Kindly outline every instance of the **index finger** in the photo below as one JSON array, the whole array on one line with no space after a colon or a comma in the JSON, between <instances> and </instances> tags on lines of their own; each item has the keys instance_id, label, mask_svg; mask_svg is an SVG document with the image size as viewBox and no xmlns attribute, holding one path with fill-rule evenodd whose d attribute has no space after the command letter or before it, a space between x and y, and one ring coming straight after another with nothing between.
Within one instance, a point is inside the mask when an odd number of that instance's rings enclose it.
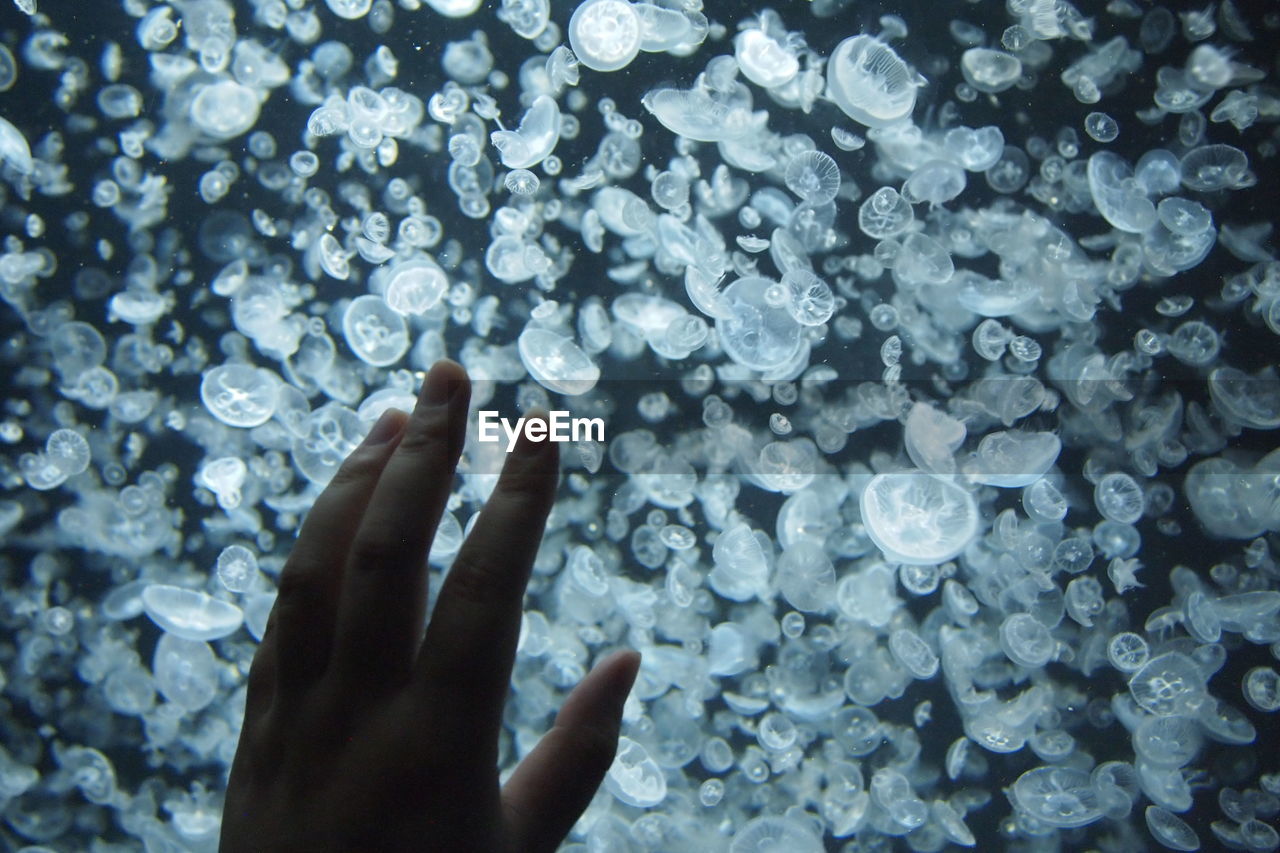
<instances>
[{"instance_id":1,"label":"index finger","mask_svg":"<svg viewBox=\"0 0 1280 853\"><path fill-rule=\"evenodd\" d=\"M532 442L524 435L506 460L498 483L446 576L429 624L418 663L418 679L430 700L439 702L440 719L457 723L456 736L471 738L468 742L496 747L496 735L509 682L518 636L524 591L557 490L559 461L557 445L550 441Z\"/></svg>"}]
</instances>

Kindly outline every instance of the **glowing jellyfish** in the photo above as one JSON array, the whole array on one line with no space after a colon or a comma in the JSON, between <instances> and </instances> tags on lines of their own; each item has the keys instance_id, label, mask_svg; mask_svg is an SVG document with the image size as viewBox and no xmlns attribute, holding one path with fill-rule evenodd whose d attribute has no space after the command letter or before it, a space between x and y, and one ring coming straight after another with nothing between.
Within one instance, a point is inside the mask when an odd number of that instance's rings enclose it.
<instances>
[{"instance_id":1,"label":"glowing jellyfish","mask_svg":"<svg viewBox=\"0 0 1280 853\"><path fill-rule=\"evenodd\" d=\"M91 454L88 442L80 433L72 429L62 428L51 433L46 442L45 454L50 462L67 476L74 476L88 469L91 459Z\"/></svg>"},{"instance_id":2,"label":"glowing jellyfish","mask_svg":"<svg viewBox=\"0 0 1280 853\"><path fill-rule=\"evenodd\" d=\"M438 304L448 289L449 284L447 275L439 265L427 257L415 257L396 264L386 271L383 278L385 282L383 297L388 307L396 313L404 316L421 315Z\"/></svg>"},{"instance_id":3,"label":"glowing jellyfish","mask_svg":"<svg viewBox=\"0 0 1280 853\"><path fill-rule=\"evenodd\" d=\"M730 316L717 318L716 328L725 351L736 363L753 370L770 371L791 360L802 343L801 327L786 308L786 290L778 283L759 277L740 278L724 289L723 296ZM780 297L776 301L767 296L775 287Z\"/></svg>"},{"instance_id":4,"label":"glowing jellyfish","mask_svg":"<svg viewBox=\"0 0 1280 853\"><path fill-rule=\"evenodd\" d=\"M293 440L292 454L295 465L308 480L322 486L328 483L342 462L360 442L368 427L353 410L331 401L313 412L305 421L305 433Z\"/></svg>"},{"instance_id":5,"label":"glowing jellyfish","mask_svg":"<svg viewBox=\"0 0 1280 853\"><path fill-rule=\"evenodd\" d=\"M540 181L536 174L527 169L515 169L507 174L504 180L504 184L509 192L518 196L528 196L536 194L540 186Z\"/></svg>"},{"instance_id":6,"label":"glowing jellyfish","mask_svg":"<svg viewBox=\"0 0 1280 853\"><path fill-rule=\"evenodd\" d=\"M787 166L785 174L785 181L788 188L804 201L814 205L823 204L835 198L840 188L841 180L838 166L830 156L818 151L804 151L792 157Z\"/></svg>"},{"instance_id":7,"label":"glowing jellyfish","mask_svg":"<svg viewBox=\"0 0 1280 853\"><path fill-rule=\"evenodd\" d=\"M824 848L821 840L802 820L781 816L761 816L748 821L734 835L729 847L729 853L820 853Z\"/></svg>"},{"instance_id":8,"label":"glowing jellyfish","mask_svg":"<svg viewBox=\"0 0 1280 853\"><path fill-rule=\"evenodd\" d=\"M965 79L974 89L984 93L999 93L1012 87L1022 75L1022 63L1017 57L1005 52L986 48L974 47L965 51L961 58L961 70Z\"/></svg>"},{"instance_id":9,"label":"glowing jellyfish","mask_svg":"<svg viewBox=\"0 0 1280 853\"><path fill-rule=\"evenodd\" d=\"M448 17L459 18L469 16L480 7L482 0L426 0L427 4L437 12Z\"/></svg>"},{"instance_id":10,"label":"glowing jellyfish","mask_svg":"<svg viewBox=\"0 0 1280 853\"><path fill-rule=\"evenodd\" d=\"M828 284L809 270L797 266L783 275L782 282L787 289L787 309L795 321L803 326L819 326L828 321L835 312L835 296Z\"/></svg>"},{"instance_id":11,"label":"glowing jellyfish","mask_svg":"<svg viewBox=\"0 0 1280 853\"><path fill-rule=\"evenodd\" d=\"M590 357L570 339L544 328L529 326L518 337L518 351L525 368L537 382L552 391L571 396L587 393L595 386L600 376L600 369Z\"/></svg>"},{"instance_id":12,"label":"glowing jellyfish","mask_svg":"<svg viewBox=\"0 0 1280 853\"><path fill-rule=\"evenodd\" d=\"M230 140L247 132L256 124L259 117L261 101L258 93L253 89L233 80L221 80L201 88L191 103L190 112L193 123L206 134L218 140Z\"/></svg>"},{"instance_id":13,"label":"glowing jellyfish","mask_svg":"<svg viewBox=\"0 0 1280 853\"><path fill-rule=\"evenodd\" d=\"M581 64L598 71L616 71L628 65L639 53L641 42L641 18L628 0L584 0L575 10L569 21L568 35L571 48Z\"/></svg>"},{"instance_id":14,"label":"glowing jellyfish","mask_svg":"<svg viewBox=\"0 0 1280 853\"><path fill-rule=\"evenodd\" d=\"M964 170L957 164L944 160L932 160L922 164L905 180L901 193L903 198L911 204L927 202L932 206L938 206L959 196L967 185Z\"/></svg>"},{"instance_id":15,"label":"glowing jellyfish","mask_svg":"<svg viewBox=\"0 0 1280 853\"><path fill-rule=\"evenodd\" d=\"M228 363L208 370L203 375L200 392L204 405L218 420L231 426L246 428L258 426L270 419L276 410L279 379L273 372L244 363Z\"/></svg>"},{"instance_id":16,"label":"glowing jellyfish","mask_svg":"<svg viewBox=\"0 0 1280 853\"><path fill-rule=\"evenodd\" d=\"M881 240L894 236L906 230L914 220L914 212L911 205L894 188L885 186L880 188L867 197L859 208L858 219L859 228L871 239Z\"/></svg>"},{"instance_id":17,"label":"glowing jellyfish","mask_svg":"<svg viewBox=\"0 0 1280 853\"><path fill-rule=\"evenodd\" d=\"M1016 780L1010 792L1018 808L1049 826L1067 828L1084 826L1103 817L1097 790L1092 786L1089 774L1081 770L1069 767L1046 766L1027 771Z\"/></svg>"},{"instance_id":18,"label":"glowing jellyfish","mask_svg":"<svg viewBox=\"0 0 1280 853\"><path fill-rule=\"evenodd\" d=\"M941 563L958 555L977 534L979 521L978 509L972 495L954 483L919 471L903 471L874 476L863 492L860 503L863 521L868 534L889 560L909 564Z\"/></svg>"},{"instance_id":19,"label":"glowing jellyfish","mask_svg":"<svg viewBox=\"0 0 1280 853\"><path fill-rule=\"evenodd\" d=\"M638 808L649 808L660 804L667 796L667 785L664 773L643 745L624 735L619 737L616 756L605 778L605 788L624 804Z\"/></svg>"},{"instance_id":20,"label":"glowing jellyfish","mask_svg":"<svg viewBox=\"0 0 1280 853\"><path fill-rule=\"evenodd\" d=\"M560 112L555 100L547 95L539 95L522 118L516 131L501 130L490 133L491 143L499 150L503 165L510 169L529 169L543 161L555 147L560 137Z\"/></svg>"},{"instance_id":21,"label":"glowing jellyfish","mask_svg":"<svg viewBox=\"0 0 1280 853\"><path fill-rule=\"evenodd\" d=\"M884 127L908 118L914 107L918 89L925 81L887 44L877 38L863 34L845 39L834 50L827 66L827 94L849 117L869 127Z\"/></svg>"},{"instance_id":22,"label":"glowing jellyfish","mask_svg":"<svg viewBox=\"0 0 1280 853\"><path fill-rule=\"evenodd\" d=\"M1119 230L1132 233L1141 233L1152 227L1157 221L1156 209L1134 177L1133 169L1122 157L1106 151L1100 151L1090 157L1087 168L1088 185L1098 211L1106 221Z\"/></svg>"},{"instance_id":23,"label":"glowing jellyfish","mask_svg":"<svg viewBox=\"0 0 1280 853\"><path fill-rule=\"evenodd\" d=\"M209 705L218 695L220 670L212 650L206 642L191 640L166 632L157 643L152 664L155 686L168 701L190 712L198 711Z\"/></svg>"},{"instance_id":24,"label":"glowing jellyfish","mask_svg":"<svg viewBox=\"0 0 1280 853\"><path fill-rule=\"evenodd\" d=\"M237 630L243 622L243 613L236 605L220 600L200 591L162 584L150 584L142 592L142 601L145 612L163 631L183 639L202 642L226 637Z\"/></svg>"},{"instance_id":25,"label":"glowing jellyfish","mask_svg":"<svg viewBox=\"0 0 1280 853\"><path fill-rule=\"evenodd\" d=\"M0 117L0 162L7 163L20 174L27 175L31 174L34 169L34 161L32 157L29 144L24 134L5 118Z\"/></svg>"},{"instance_id":26,"label":"glowing jellyfish","mask_svg":"<svg viewBox=\"0 0 1280 853\"><path fill-rule=\"evenodd\" d=\"M745 77L760 86L770 88L784 85L796 77L800 69L799 61L793 52L758 28L750 28L740 33L734 40L735 57Z\"/></svg>"},{"instance_id":27,"label":"glowing jellyfish","mask_svg":"<svg viewBox=\"0 0 1280 853\"><path fill-rule=\"evenodd\" d=\"M382 297L370 293L353 299L343 316L343 333L349 347L361 361L374 366L386 366L397 363L409 348L410 340L407 325L402 315L391 308Z\"/></svg>"},{"instance_id":28,"label":"glowing jellyfish","mask_svg":"<svg viewBox=\"0 0 1280 853\"><path fill-rule=\"evenodd\" d=\"M327 7L338 17L350 20L362 18L369 13L373 0L326 0Z\"/></svg>"}]
</instances>

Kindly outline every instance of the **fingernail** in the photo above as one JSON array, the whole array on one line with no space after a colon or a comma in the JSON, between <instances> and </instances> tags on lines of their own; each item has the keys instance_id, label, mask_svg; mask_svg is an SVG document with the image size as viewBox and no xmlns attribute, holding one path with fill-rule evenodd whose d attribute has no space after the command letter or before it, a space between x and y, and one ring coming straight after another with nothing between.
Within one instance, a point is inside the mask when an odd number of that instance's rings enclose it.
<instances>
[{"instance_id":1,"label":"fingernail","mask_svg":"<svg viewBox=\"0 0 1280 853\"><path fill-rule=\"evenodd\" d=\"M379 445L385 443L398 434L402 426L405 415L399 409L389 408L380 416L365 438L365 444L371 446Z\"/></svg>"}]
</instances>

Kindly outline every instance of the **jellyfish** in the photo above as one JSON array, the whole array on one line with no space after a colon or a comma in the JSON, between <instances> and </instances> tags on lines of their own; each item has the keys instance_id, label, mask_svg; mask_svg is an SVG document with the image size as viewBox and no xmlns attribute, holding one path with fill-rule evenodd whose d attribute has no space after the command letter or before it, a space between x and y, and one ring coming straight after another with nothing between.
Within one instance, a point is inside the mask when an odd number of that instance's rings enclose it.
<instances>
[{"instance_id":1,"label":"jellyfish","mask_svg":"<svg viewBox=\"0 0 1280 853\"><path fill-rule=\"evenodd\" d=\"M568 25L568 38L573 51L581 64L599 72L617 71L631 63L640 52L642 28L639 14L628 0L583 0L573 12Z\"/></svg>"},{"instance_id":2,"label":"jellyfish","mask_svg":"<svg viewBox=\"0 0 1280 853\"><path fill-rule=\"evenodd\" d=\"M875 37L864 34L848 38L838 44L827 63L827 95L851 118L871 128L885 127L907 119L914 108L918 88L924 85L924 80L886 43Z\"/></svg>"},{"instance_id":3,"label":"jellyfish","mask_svg":"<svg viewBox=\"0 0 1280 853\"><path fill-rule=\"evenodd\" d=\"M889 560L914 564L940 563L959 555L978 532L978 513L976 503L971 495L955 483L932 476L920 471L905 471L878 475L867 484L860 501L862 516L868 534Z\"/></svg>"},{"instance_id":4,"label":"jellyfish","mask_svg":"<svg viewBox=\"0 0 1280 853\"><path fill-rule=\"evenodd\" d=\"M560 111L555 100L547 95L539 95L525 113L516 131L499 130L490 135L492 144L499 150L503 165L510 169L529 169L543 161L554 149L560 137Z\"/></svg>"}]
</instances>

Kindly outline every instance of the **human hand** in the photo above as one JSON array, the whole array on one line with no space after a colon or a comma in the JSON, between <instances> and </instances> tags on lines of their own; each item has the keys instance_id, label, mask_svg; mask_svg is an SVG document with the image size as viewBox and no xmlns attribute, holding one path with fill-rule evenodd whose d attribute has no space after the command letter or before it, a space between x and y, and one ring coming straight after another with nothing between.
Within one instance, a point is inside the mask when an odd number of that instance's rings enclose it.
<instances>
[{"instance_id":1,"label":"human hand","mask_svg":"<svg viewBox=\"0 0 1280 853\"><path fill-rule=\"evenodd\" d=\"M440 361L429 372L414 413L386 412L316 500L281 575L278 598L249 676L245 720L225 799L221 851L554 851L592 797L615 755L622 707L640 664L636 652L620 652L599 663L567 698L552 728L500 789L498 777L498 738L519 630L523 593L558 486L558 451L555 443L519 441L444 582L423 640L427 590L426 556L445 505L465 436L470 387L466 372L456 362Z\"/></svg>"}]
</instances>

